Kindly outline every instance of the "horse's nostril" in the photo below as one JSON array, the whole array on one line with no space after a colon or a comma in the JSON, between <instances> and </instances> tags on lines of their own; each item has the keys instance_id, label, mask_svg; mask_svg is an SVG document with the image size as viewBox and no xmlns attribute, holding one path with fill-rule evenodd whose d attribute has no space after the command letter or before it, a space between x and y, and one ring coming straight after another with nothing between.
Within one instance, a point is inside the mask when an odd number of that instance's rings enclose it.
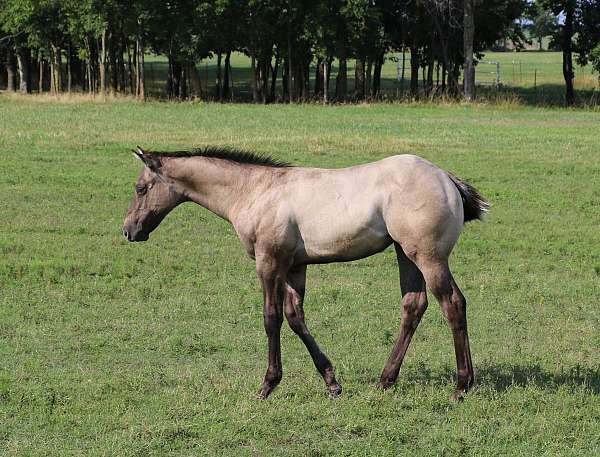
<instances>
[{"instance_id":1,"label":"horse's nostril","mask_svg":"<svg viewBox=\"0 0 600 457\"><path fill-rule=\"evenodd\" d=\"M122 232L125 238L128 238L128 231L125 229L123 229Z\"/></svg>"}]
</instances>

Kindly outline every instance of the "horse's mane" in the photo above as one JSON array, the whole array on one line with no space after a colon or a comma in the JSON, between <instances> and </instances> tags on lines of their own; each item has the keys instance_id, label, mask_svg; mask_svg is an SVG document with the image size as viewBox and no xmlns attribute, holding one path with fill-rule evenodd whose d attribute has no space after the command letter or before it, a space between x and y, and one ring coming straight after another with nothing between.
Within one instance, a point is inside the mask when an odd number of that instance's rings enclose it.
<instances>
[{"instance_id":1,"label":"horse's mane","mask_svg":"<svg viewBox=\"0 0 600 457\"><path fill-rule=\"evenodd\" d=\"M206 146L206 147L183 151L145 151L145 154L152 156L159 159L162 157L203 157L227 160L242 164L248 164L275 167L290 167L291 164L274 159L269 156L263 155L248 151L241 150L236 148L223 146Z\"/></svg>"}]
</instances>

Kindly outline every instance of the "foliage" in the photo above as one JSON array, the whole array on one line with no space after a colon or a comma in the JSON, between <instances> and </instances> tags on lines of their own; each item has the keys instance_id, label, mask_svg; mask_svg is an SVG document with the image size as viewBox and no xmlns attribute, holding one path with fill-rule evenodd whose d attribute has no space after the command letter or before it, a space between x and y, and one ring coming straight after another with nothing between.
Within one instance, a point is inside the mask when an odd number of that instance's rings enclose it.
<instances>
[{"instance_id":1,"label":"foliage","mask_svg":"<svg viewBox=\"0 0 600 457\"><path fill-rule=\"evenodd\" d=\"M174 0L166 2L155 0L83 0L1 0L0 30L21 33L33 57L53 55L58 66L69 48L81 59L68 59L77 86L103 91L112 84L112 91L126 91L125 81L140 70L120 57L126 52L135 60L143 45L157 54L168 56L170 64L169 90L179 96L187 96L183 83L194 74L193 65L207 57L241 51L255 58L256 96L266 101L275 97L275 93L265 93L280 71L294 86L283 88L297 98L307 98L310 65L316 59L346 59L353 58L365 65L366 95L378 95L378 81L369 87L370 81L378 79L385 52L410 47L416 57L411 64L418 69L444 65L455 81L462 65L462 4L460 0L439 1L435 0L294 0ZM481 51L503 37L520 40L515 20L522 14L527 0L495 0L478 3L476 20L475 51ZM98 87L98 74L105 70L110 74L105 87ZM292 79L284 74L292 71ZM172 91L174 84L178 86L178 91Z\"/></svg>"}]
</instances>

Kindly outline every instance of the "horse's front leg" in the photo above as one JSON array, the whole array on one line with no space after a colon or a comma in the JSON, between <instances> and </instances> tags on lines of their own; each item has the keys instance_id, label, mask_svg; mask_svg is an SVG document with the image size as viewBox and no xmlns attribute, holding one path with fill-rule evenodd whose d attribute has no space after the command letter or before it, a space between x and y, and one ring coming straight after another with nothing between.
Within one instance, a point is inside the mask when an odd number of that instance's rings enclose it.
<instances>
[{"instance_id":1,"label":"horse's front leg","mask_svg":"<svg viewBox=\"0 0 600 457\"><path fill-rule=\"evenodd\" d=\"M279 383L282 377L282 370L280 340L280 332L283 319L283 297L285 278L285 272L278 268L277 261L273 258L266 256L257 256L257 271L263 291L264 305L263 311L264 325L268 340L268 367L262 383L257 393L258 398L265 399Z\"/></svg>"},{"instance_id":2,"label":"horse's front leg","mask_svg":"<svg viewBox=\"0 0 600 457\"><path fill-rule=\"evenodd\" d=\"M306 326L303 308L303 302L305 293L306 271L306 266L302 265L293 268L288 272L284 298L284 309L286 317L291 329L298 335L305 345L310 354L317 369L323 378L331 396L337 396L341 393L342 389L335 377L334 369L329 359L321 350Z\"/></svg>"}]
</instances>

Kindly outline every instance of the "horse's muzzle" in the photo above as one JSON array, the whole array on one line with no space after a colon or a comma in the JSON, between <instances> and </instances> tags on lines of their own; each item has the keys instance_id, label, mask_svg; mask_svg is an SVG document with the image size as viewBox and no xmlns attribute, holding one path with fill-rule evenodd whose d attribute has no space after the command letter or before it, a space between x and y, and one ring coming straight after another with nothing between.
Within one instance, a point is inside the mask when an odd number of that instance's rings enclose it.
<instances>
[{"instance_id":1,"label":"horse's muzzle","mask_svg":"<svg viewBox=\"0 0 600 457\"><path fill-rule=\"evenodd\" d=\"M122 232L124 236L128 241L132 242L147 241L149 238L149 234L141 231L132 232L127 230L126 228L123 228Z\"/></svg>"}]
</instances>

